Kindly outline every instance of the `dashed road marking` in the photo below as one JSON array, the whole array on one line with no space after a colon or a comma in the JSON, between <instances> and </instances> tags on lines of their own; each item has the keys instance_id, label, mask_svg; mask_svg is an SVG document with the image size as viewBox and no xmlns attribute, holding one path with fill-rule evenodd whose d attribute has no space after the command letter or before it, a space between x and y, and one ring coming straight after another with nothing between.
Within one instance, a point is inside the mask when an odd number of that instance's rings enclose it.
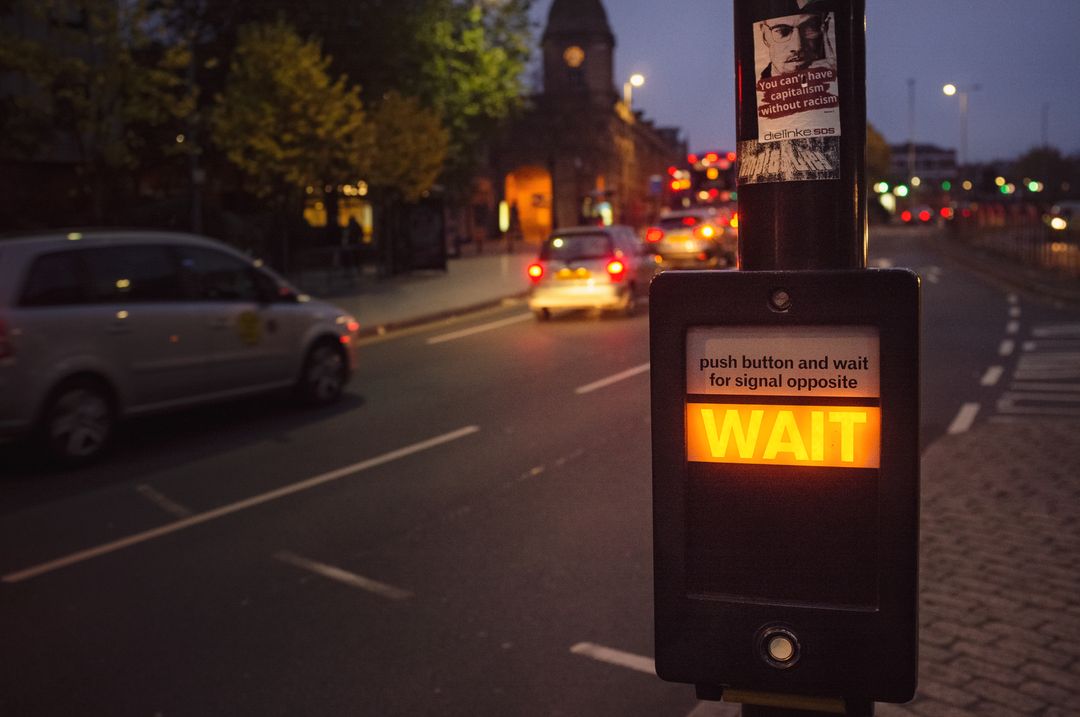
<instances>
[{"instance_id":1,"label":"dashed road marking","mask_svg":"<svg viewBox=\"0 0 1080 717\"><path fill-rule=\"evenodd\" d=\"M993 386L997 384L1004 372L1004 368L1001 366L991 366L985 372L981 380L981 386Z\"/></svg>"},{"instance_id":2,"label":"dashed road marking","mask_svg":"<svg viewBox=\"0 0 1080 717\"><path fill-rule=\"evenodd\" d=\"M491 322L430 338L425 342L429 345L434 345L468 337L481 333L505 327L514 324L533 319L532 314L521 314L515 316Z\"/></svg>"},{"instance_id":3,"label":"dashed road marking","mask_svg":"<svg viewBox=\"0 0 1080 717\"><path fill-rule=\"evenodd\" d=\"M1015 305L1019 303L1019 299L1018 295L1014 293L1007 294L1007 300L1009 304Z\"/></svg>"},{"instance_id":4,"label":"dashed road marking","mask_svg":"<svg viewBox=\"0 0 1080 717\"><path fill-rule=\"evenodd\" d=\"M1018 318L1021 316L1022 312L1021 308L1018 306L1011 306L1009 312L1009 316L1012 318Z\"/></svg>"},{"instance_id":5,"label":"dashed road marking","mask_svg":"<svg viewBox=\"0 0 1080 717\"><path fill-rule=\"evenodd\" d=\"M1008 322L1006 326L1006 334L1017 334L1020 329L1020 322L1015 320Z\"/></svg>"},{"instance_id":6,"label":"dashed road marking","mask_svg":"<svg viewBox=\"0 0 1080 717\"><path fill-rule=\"evenodd\" d=\"M191 515L192 511L167 497L147 484L139 484L134 488L140 495L166 512L176 517L185 518Z\"/></svg>"},{"instance_id":7,"label":"dashed road marking","mask_svg":"<svg viewBox=\"0 0 1080 717\"><path fill-rule=\"evenodd\" d=\"M471 435L481 430L476 426L468 426L463 428L380 455L372 458L258 495L146 531L88 549L76 552L54 560L5 575L0 580L5 583L16 583L150 541L285 497L311 489L436 447Z\"/></svg>"},{"instance_id":8,"label":"dashed road marking","mask_svg":"<svg viewBox=\"0 0 1080 717\"><path fill-rule=\"evenodd\" d=\"M643 656L610 648L587 642L580 642L570 648L571 653L587 657L592 659L649 674L655 675L655 663L653 659Z\"/></svg>"},{"instance_id":9,"label":"dashed road marking","mask_svg":"<svg viewBox=\"0 0 1080 717\"><path fill-rule=\"evenodd\" d=\"M966 432L971 428L978 413L981 407L980 403L965 403L961 407L958 413L950 425L947 431L949 435L955 435Z\"/></svg>"},{"instance_id":10,"label":"dashed road marking","mask_svg":"<svg viewBox=\"0 0 1080 717\"><path fill-rule=\"evenodd\" d=\"M1006 339L1001 342L998 352L1000 356L1004 357L1012 355L1014 353L1016 346L1014 341L1010 339Z\"/></svg>"},{"instance_id":11,"label":"dashed road marking","mask_svg":"<svg viewBox=\"0 0 1080 717\"><path fill-rule=\"evenodd\" d=\"M587 394L649 371L651 366L648 362L614 375L580 387L575 389L575 393L579 395Z\"/></svg>"},{"instance_id":12,"label":"dashed road marking","mask_svg":"<svg viewBox=\"0 0 1080 717\"><path fill-rule=\"evenodd\" d=\"M1038 339L1055 338L1069 338L1080 339L1080 324L1062 324L1058 325L1048 325L1036 327L1033 331L1033 336Z\"/></svg>"},{"instance_id":13,"label":"dashed road marking","mask_svg":"<svg viewBox=\"0 0 1080 717\"><path fill-rule=\"evenodd\" d=\"M407 600L413 597L412 592L353 573L334 566L307 559L287 551L281 551L274 556L277 560L337 582L371 593L390 600L399 601Z\"/></svg>"}]
</instances>

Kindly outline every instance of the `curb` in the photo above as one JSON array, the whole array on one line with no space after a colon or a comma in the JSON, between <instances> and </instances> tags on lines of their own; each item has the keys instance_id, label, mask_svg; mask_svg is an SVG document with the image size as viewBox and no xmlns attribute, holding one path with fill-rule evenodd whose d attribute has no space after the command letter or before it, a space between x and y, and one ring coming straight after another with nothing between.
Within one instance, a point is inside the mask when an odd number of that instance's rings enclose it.
<instances>
[{"instance_id":1,"label":"curb","mask_svg":"<svg viewBox=\"0 0 1080 717\"><path fill-rule=\"evenodd\" d=\"M454 308L363 328L356 335L361 339L385 335L398 331L465 315L501 306L507 302L526 298L528 290L461 307Z\"/></svg>"}]
</instances>

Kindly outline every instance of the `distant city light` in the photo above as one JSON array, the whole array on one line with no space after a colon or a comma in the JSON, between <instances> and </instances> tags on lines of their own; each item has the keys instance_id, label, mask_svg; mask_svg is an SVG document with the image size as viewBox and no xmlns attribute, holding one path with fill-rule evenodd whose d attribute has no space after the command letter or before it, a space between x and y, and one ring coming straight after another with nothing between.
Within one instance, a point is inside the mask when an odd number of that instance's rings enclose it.
<instances>
[{"instance_id":1,"label":"distant city light","mask_svg":"<svg viewBox=\"0 0 1080 717\"><path fill-rule=\"evenodd\" d=\"M893 194L898 197L907 197L909 193L908 187L904 185L899 185L893 189Z\"/></svg>"},{"instance_id":2,"label":"distant city light","mask_svg":"<svg viewBox=\"0 0 1080 717\"><path fill-rule=\"evenodd\" d=\"M948 96L953 96L958 92L957 87L953 84L949 83L949 84L944 85L943 90L944 94Z\"/></svg>"},{"instance_id":3,"label":"distant city light","mask_svg":"<svg viewBox=\"0 0 1080 717\"><path fill-rule=\"evenodd\" d=\"M1006 185L1007 181L1004 177L1000 176L999 176L995 179L995 183L998 187L1002 187Z\"/></svg>"},{"instance_id":4,"label":"distant city light","mask_svg":"<svg viewBox=\"0 0 1080 717\"><path fill-rule=\"evenodd\" d=\"M1033 193L1037 193L1043 191L1044 186L1041 182L1035 181L1030 181L1027 186L1028 190Z\"/></svg>"},{"instance_id":5,"label":"distant city light","mask_svg":"<svg viewBox=\"0 0 1080 717\"><path fill-rule=\"evenodd\" d=\"M185 143L184 142L186 138L184 134L178 134L176 137L176 142L179 144Z\"/></svg>"},{"instance_id":6,"label":"distant city light","mask_svg":"<svg viewBox=\"0 0 1080 717\"><path fill-rule=\"evenodd\" d=\"M963 189L966 191L970 191L972 190L974 185L973 184L970 180L965 180L962 185Z\"/></svg>"},{"instance_id":7,"label":"distant city light","mask_svg":"<svg viewBox=\"0 0 1080 717\"><path fill-rule=\"evenodd\" d=\"M946 192L951 191L952 187L952 182L946 180L941 183L941 189Z\"/></svg>"},{"instance_id":8,"label":"distant city light","mask_svg":"<svg viewBox=\"0 0 1080 717\"><path fill-rule=\"evenodd\" d=\"M645 76L639 73L635 73L630 77L629 81L632 86L638 88L642 87L645 83Z\"/></svg>"},{"instance_id":9,"label":"distant city light","mask_svg":"<svg viewBox=\"0 0 1080 717\"><path fill-rule=\"evenodd\" d=\"M910 182L913 187L917 187L921 186L922 181L920 177L916 176L911 178Z\"/></svg>"},{"instance_id":10,"label":"distant city light","mask_svg":"<svg viewBox=\"0 0 1080 717\"><path fill-rule=\"evenodd\" d=\"M1068 221L1061 217L1055 217L1051 219L1050 226L1055 230L1060 231L1064 231L1068 226Z\"/></svg>"},{"instance_id":11,"label":"distant city light","mask_svg":"<svg viewBox=\"0 0 1080 717\"><path fill-rule=\"evenodd\" d=\"M874 191L879 194L884 194L890 191L890 185L886 182L882 181L874 184Z\"/></svg>"}]
</instances>

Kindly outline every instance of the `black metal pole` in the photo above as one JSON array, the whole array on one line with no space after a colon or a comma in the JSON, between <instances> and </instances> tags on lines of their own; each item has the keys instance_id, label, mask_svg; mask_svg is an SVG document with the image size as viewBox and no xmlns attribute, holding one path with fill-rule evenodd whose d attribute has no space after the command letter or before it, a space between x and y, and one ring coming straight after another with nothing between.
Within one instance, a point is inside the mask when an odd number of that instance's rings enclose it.
<instances>
[{"instance_id":1,"label":"black metal pole","mask_svg":"<svg viewBox=\"0 0 1080 717\"><path fill-rule=\"evenodd\" d=\"M750 270L864 269L866 258L866 177L865 0L735 0L736 104L739 165L740 268Z\"/></svg>"},{"instance_id":2,"label":"black metal pole","mask_svg":"<svg viewBox=\"0 0 1080 717\"><path fill-rule=\"evenodd\" d=\"M738 143L739 265L741 270L837 270L865 268L867 251L865 152L866 139L865 0L734 0L737 134ZM805 717L820 713L791 708L745 704L742 710L743 717ZM819 695L844 700L847 715L873 715L873 704L840 695Z\"/></svg>"}]
</instances>

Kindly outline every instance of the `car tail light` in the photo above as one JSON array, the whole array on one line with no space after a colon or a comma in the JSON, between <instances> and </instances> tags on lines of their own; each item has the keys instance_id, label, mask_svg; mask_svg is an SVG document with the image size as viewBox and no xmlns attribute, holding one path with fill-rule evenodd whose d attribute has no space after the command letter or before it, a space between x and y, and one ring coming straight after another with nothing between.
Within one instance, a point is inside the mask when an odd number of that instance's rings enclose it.
<instances>
[{"instance_id":1,"label":"car tail light","mask_svg":"<svg viewBox=\"0 0 1080 717\"><path fill-rule=\"evenodd\" d=\"M945 219L950 220L954 218L954 210L949 207L945 207L940 210L941 217Z\"/></svg>"},{"instance_id":2,"label":"car tail light","mask_svg":"<svg viewBox=\"0 0 1080 717\"><path fill-rule=\"evenodd\" d=\"M12 357L14 353L13 347L10 340L10 336L7 325L2 318L0 321L0 359Z\"/></svg>"},{"instance_id":3,"label":"car tail light","mask_svg":"<svg viewBox=\"0 0 1080 717\"><path fill-rule=\"evenodd\" d=\"M684 226L691 227L695 226L698 222L697 218L691 217L683 217L682 223Z\"/></svg>"},{"instance_id":4,"label":"car tail light","mask_svg":"<svg viewBox=\"0 0 1080 717\"><path fill-rule=\"evenodd\" d=\"M903 222L907 223L911 222L912 218L912 213L906 210L901 213L901 218Z\"/></svg>"},{"instance_id":5,"label":"car tail light","mask_svg":"<svg viewBox=\"0 0 1080 717\"><path fill-rule=\"evenodd\" d=\"M626 268L624 263L619 260L612 260L607 264L606 269L612 281L617 282L621 281L625 276Z\"/></svg>"},{"instance_id":6,"label":"car tail light","mask_svg":"<svg viewBox=\"0 0 1080 717\"><path fill-rule=\"evenodd\" d=\"M655 243L663 239L664 235L664 231L657 227L650 227L646 232L645 236L646 242Z\"/></svg>"},{"instance_id":7,"label":"car tail light","mask_svg":"<svg viewBox=\"0 0 1080 717\"><path fill-rule=\"evenodd\" d=\"M534 282L538 282L544 275L544 269L542 265L538 263L533 263L528 267L527 272L530 279Z\"/></svg>"},{"instance_id":8,"label":"car tail light","mask_svg":"<svg viewBox=\"0 0 1080 717\"><path fill-rule=\"evenodd\" d=\"M712 240L716 235L716 228L709 224L704 224L695 229L695 235L700 239Z\"/></svg>"},{"instance_id":9,"label":"car tail light","mask_svg":"<svg viewBox=\"0 0 1080 717\"><path fill-rule=\"evenodd\" d=\"M931 220L932 216L931 212L927 210L922 210L919 215L919 219L923 222L928 222Z\"/></svg>"}]
</instances>

